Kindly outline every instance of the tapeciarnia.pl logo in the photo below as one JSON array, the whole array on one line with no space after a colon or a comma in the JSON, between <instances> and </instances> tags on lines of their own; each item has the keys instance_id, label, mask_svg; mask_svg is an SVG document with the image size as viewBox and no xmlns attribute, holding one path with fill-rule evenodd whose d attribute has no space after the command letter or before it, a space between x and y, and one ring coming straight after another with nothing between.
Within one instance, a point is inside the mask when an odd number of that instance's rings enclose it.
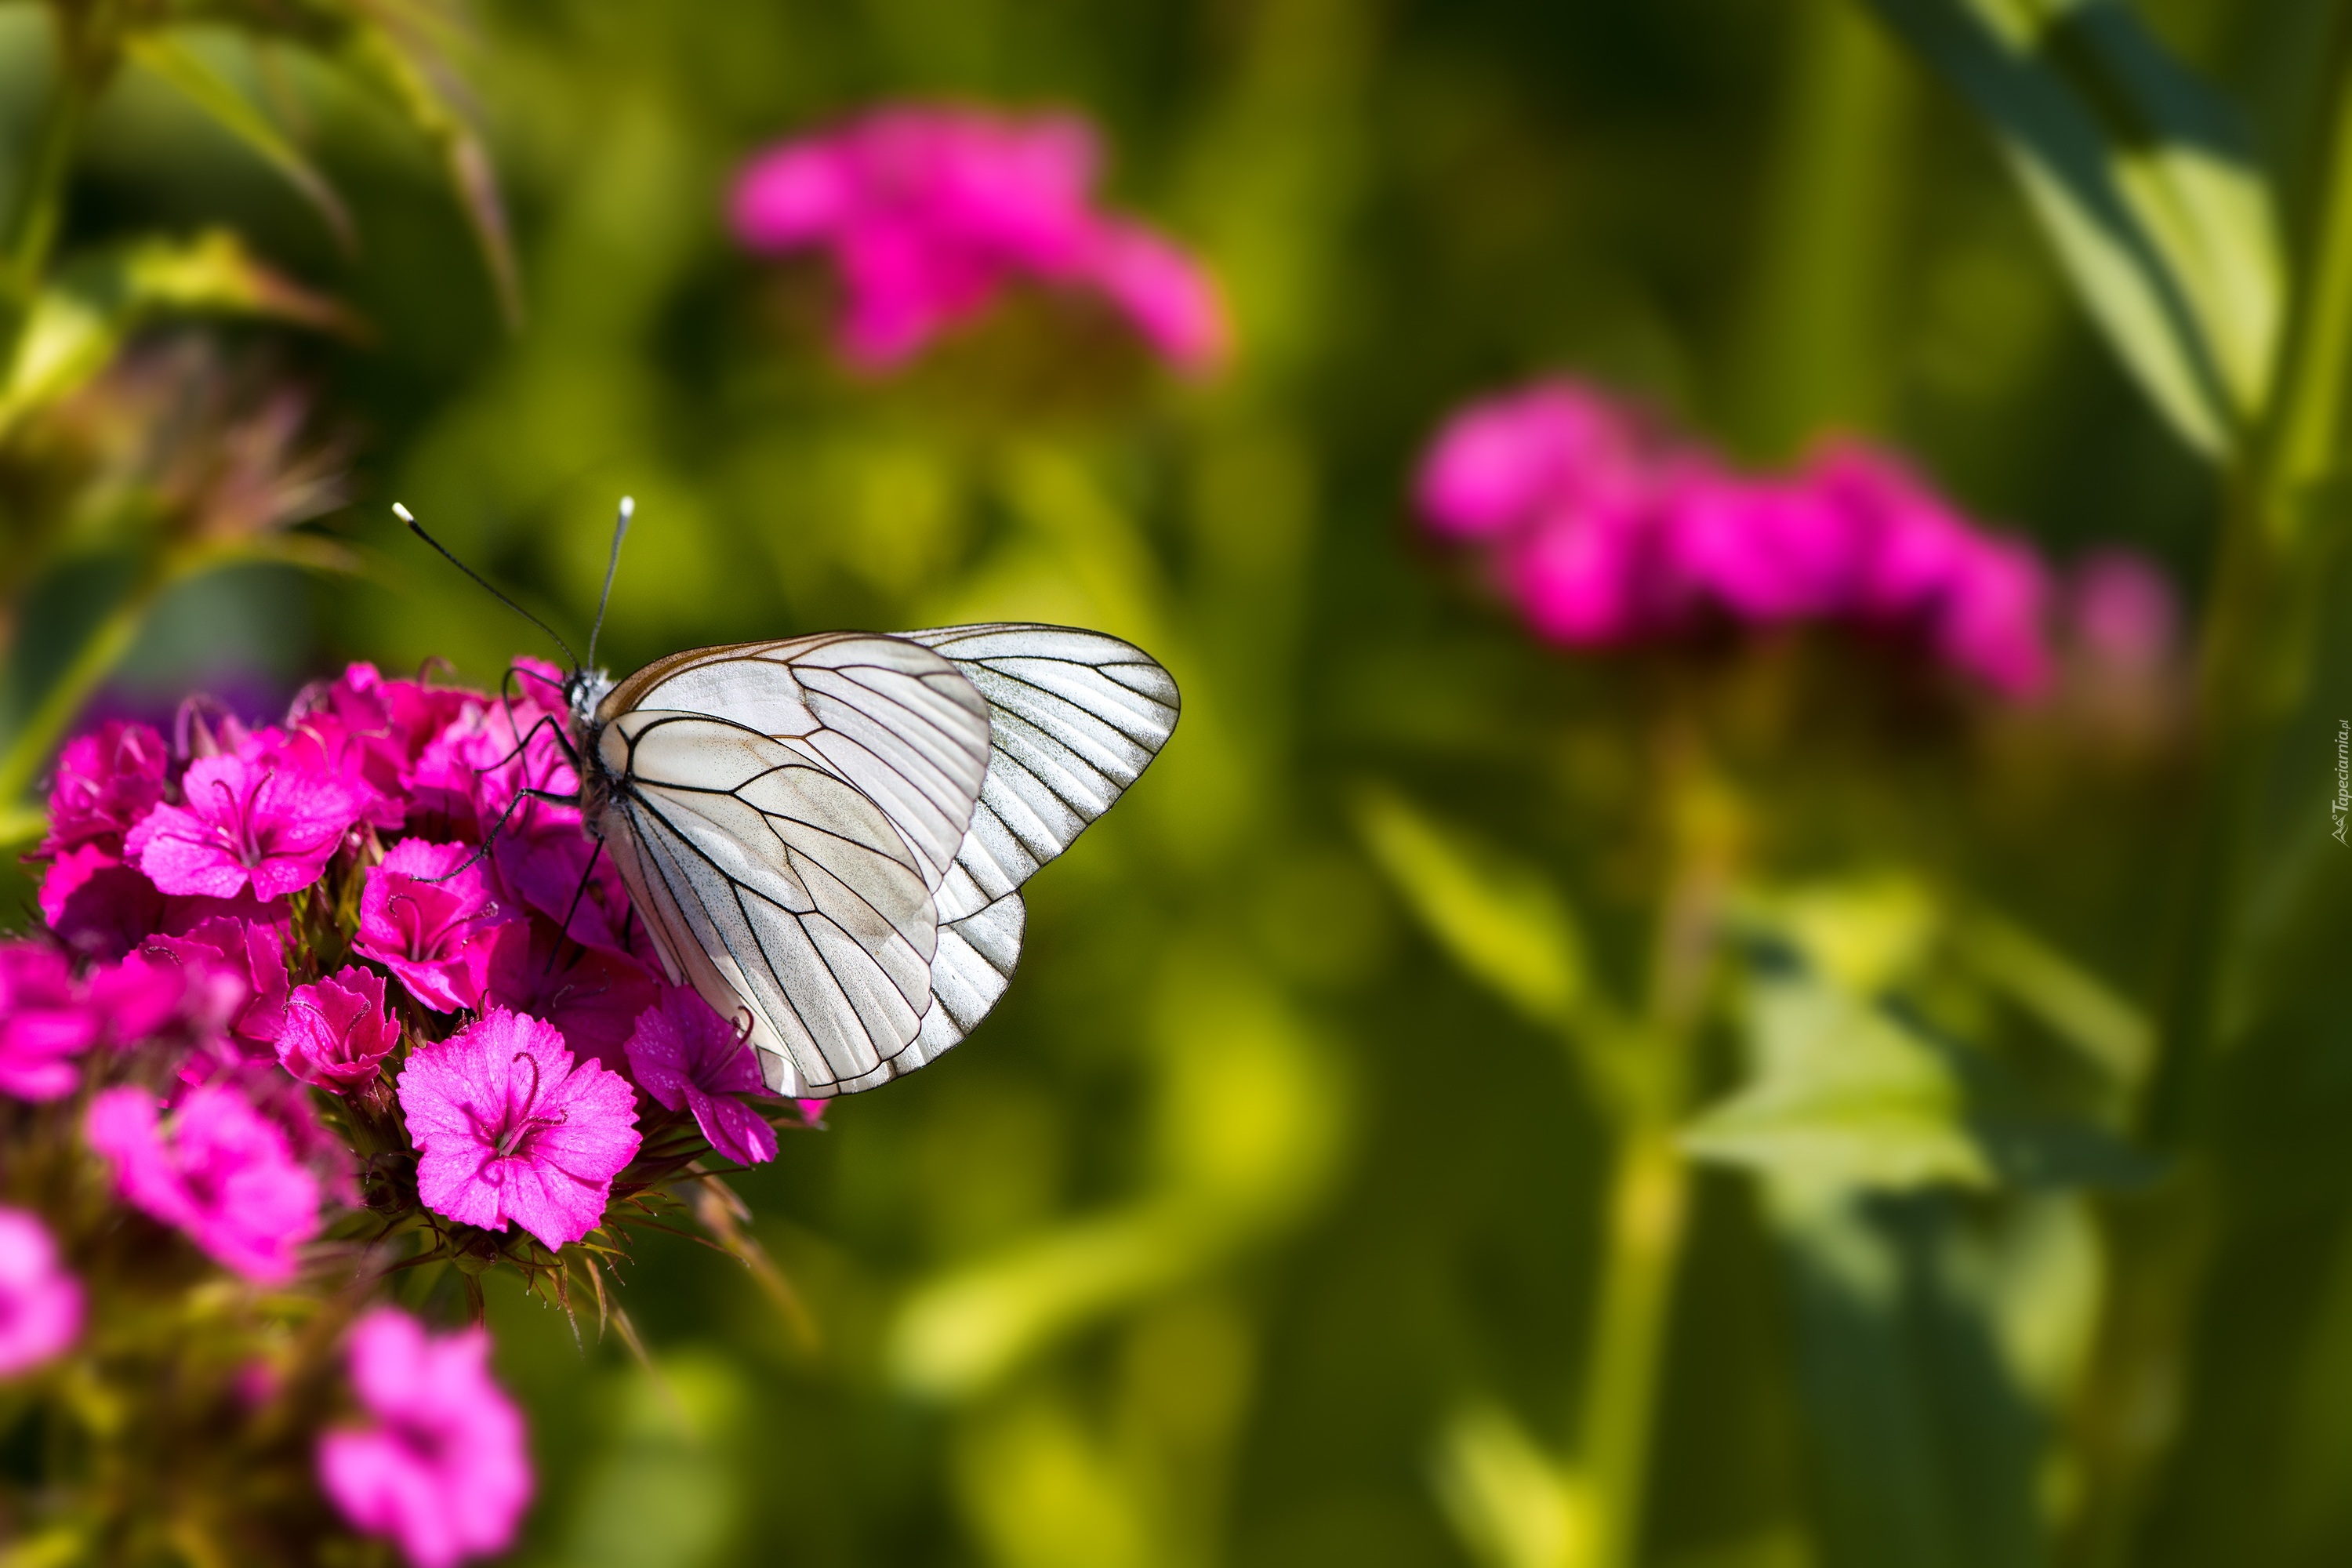
<instances>
[{"instance_id":1,"label":"tapeciarnia.pl logo","mask_svg":"<svg viewBox=\"0 0 2352 1568\"><path fill-rule=\"evenodd\" d=\"M2336 789L2331 805L2334 821L2333 836L2340 844L2347 842L2347 815L2352 813L2352 720L2339 720L2336 743Z\"/></svg>"}]
</instances>

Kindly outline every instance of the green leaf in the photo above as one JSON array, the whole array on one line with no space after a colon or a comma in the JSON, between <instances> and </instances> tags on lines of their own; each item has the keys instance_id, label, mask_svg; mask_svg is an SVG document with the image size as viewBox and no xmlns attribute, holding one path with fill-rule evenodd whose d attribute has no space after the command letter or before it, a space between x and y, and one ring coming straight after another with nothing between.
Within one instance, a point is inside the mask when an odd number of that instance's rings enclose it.
<instances>
[{"instance_id":1,"label":"green leaf","mask_svg":"<svg viewBox=\"0 0 2352 1568\"><path fill-rule=\"evenodd\" d=\"M1916 879L1899 872L1885 872L1743 898L1734 911L1739 924L1786 943L1802 956L1808 965L1837 985L1857 994L1876 994L1912 977L1930 954L1945 926L1945 913L1931 891Z\"/></svg>"},{"instance_id":2,"label":"green leaf","mask_svg":"<svg viewBox=\"0 0 2352 1568\"><path fill-rule=\"evenodd\" d=\"M63 271L34 301L0 392L0 432L5 432L28 413L68 395L107 367L130 332L159 314L217 314L267 318L348 335L362 335L364 326L341 304L297 283L255 258L232 232L213 229L188 240L144 240L84 258Z\"/></svg>"},{"instance_id":3,"label":"green leaf","mask_svg":"<svg viewBox=\"0 0 2352 1568\"><path fill-rule=\"evenodd\" d=\"M2156 405L2190 445L2213 457L2231 450L2267 397L2284 309L2284 277L2272 195L2231 107L2163 50L2127 8L2111 0L1873 0L1883 16L1988 120L2085 304Z\"/></svg>"},{"instance_id":4,"label":"green leaf","mask_svg":"<svg viewBox=\"0 0 2352 1568\"><path fill-rule=\"evenodd\" d=\"M510 330L519 331L524 319L520 279L504 205L488 153L469 122L436 84L432 62L385 27L363 26L354 29L344 54L352 68L388 94L414 125L437 150L491 277L503 320Z\"/></svg>"},{"instance_id":5,"label":"green leaf","mask_svg":"<svg viewBox=\"0 0 2352 1568\"><path fill-rule=\"evenodd\" d=\"M1541 874L1453 828L1441 826L1389 787L1370 784L1357 790L1350 804L1355 824L1371 855L1428 931L1465 970L1537 1023L1566 1023L1580 1004L1586 985L1582 945L1568 906Z\"/></svg>"},{"instance_id":6,"label":"green leaf","mask_svg":"<svg viewBox=\"0 0 2352 1568\"><path fill-rule=\"evenodd\" d=\"M1680 1141L1692 1156L1820 1184L1900 1190L1946 1183L1979 1188L1992 1185L1996 1169L1969 1128L1966 1088L1949 1058L1879 1007L1801 973L1759 975L1748 987L1746 1021L1756 1069L1751 1082L1688 1123Z\"/></svg>"},{"instance_id":7,"label":"green leaf","mask_svg":"<svg viewBox=\"0 0 2352 1568\"><path fill-rule=\"evenodd\" d=\"M149 33L131 35L123 46L130 59L181 93L188 101L269 163L314 206L346 255L356 249L356 237L351 216L339 195L309 158L232 82L184 40L167 34Z\"/></svg>"}]
</instances>

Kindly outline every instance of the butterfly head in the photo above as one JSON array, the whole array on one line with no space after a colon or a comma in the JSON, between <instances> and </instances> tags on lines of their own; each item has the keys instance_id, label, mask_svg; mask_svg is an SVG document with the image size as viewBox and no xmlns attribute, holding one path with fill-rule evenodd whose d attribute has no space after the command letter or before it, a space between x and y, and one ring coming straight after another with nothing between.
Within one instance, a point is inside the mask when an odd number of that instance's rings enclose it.
<instances>
[{"instance_id":1,"label":"butterfly head","mask_svg":"<svg viewBox=\"0 0 2352 1568\"><path fill-rule=\"evenodd\" d=\"M563 690L575 734L584 737L591 733L596 722L596 711L614 684L606 671L600 668L576 668L564 681Z\"/></svg>"}]
</instances>

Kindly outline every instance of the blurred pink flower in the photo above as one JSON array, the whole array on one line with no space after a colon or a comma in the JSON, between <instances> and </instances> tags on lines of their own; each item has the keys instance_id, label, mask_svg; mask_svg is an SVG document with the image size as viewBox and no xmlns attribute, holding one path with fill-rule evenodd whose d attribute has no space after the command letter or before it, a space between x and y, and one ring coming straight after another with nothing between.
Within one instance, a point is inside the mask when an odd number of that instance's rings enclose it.
<instances>
[{"instance_id":1,"label":"blurred pink flower","mask_svg":"<svg viewBox=\"0 0 2352 1568\"><path fill-rule=\"evenodd\" d=\"M1649 629L1654 595L1648 561L1654 531L1648 511L1626 505L1560 507L1507 542L1498 554L1504 582L1538 637L1570 646L1603 645L1638 636Z\"/></svg>"},{"instance_id":2,"label":"blurred pink flower","mask_svg":"<svg viewBox=\"0 0 2352 1568\"><path fill-rule=\"evenodd\" d=\"M704 1136L719 1154L744 1165L773 1160L778 1150L774 1131L765 1119L738 1097L767 1093L753 1051L747 1042L695 992L686 987L667 987L658 1005L640 1014L626 1045L627 1058L636 1081L656 1102L672 1110L690 1108Z\"/></svg>"},{"instance_id":3,"label":"blurred pink flower","mask_svg":"<svg viewBox=\"0 0 2352 1568\"><path fill-rule=\"evenodd\" d=\"M126 852L163 892L227 898L250 888L255 897L268 900L317 882L345 833L370 804L362 792L336 774L291 764L290 760L271 756L269 744L250 735L236 752L204 757L191 763L182 784L183 805L159 805L126 836Z\"/></svg>"},{"instance_id":4,"label":"blurred pink flower","mask_svg":"<svg viewBox=\"0 0 2352 1568\"><path fill-rule=\"evenodd\" d=\"M289 984L284 942L274 924L215 916L198 923L184 936L155 936L146 943L146 952L180 963L203 963L237 975L247 985L246 996L230 1022L231 1032L241 1041L265 1050L272 1048L284 1024Z\"/></svg>"},{"instance_id":5,"label":"blurred pink flower","mask_svg":"<svg viewBox=\"0 0 2352 1568\"><path fill-rule=\"evenodd\" d=\"M100 843L91 842L58 853L43 875L37 900L45 922L76 952L102 958L119 958L162 927L167 899L135 866L128 866Z\"/></svg>"},{"instance_id":6,"label":"blurred pink flower","mask_svg":"<svg viewBox=\"0 0 2352 1568\"><path fill-rule=\"evenodd\" d=\"M1890 456L1848 442L1831 443L1800 474L1785 477L1739 475L1691 442L1675 442L1608 394L1572 382L1549 381L1474 404L1442 427L1419 474L1418 502L1434 532L1489 548L1501 580L1539 637L1571 646L1611 645L1675 631L1704 608L1751 626L1839 617L1908 630L1946 663L2011 699L2036 696L2049 682L2047 572L2030 545L1976 529Z\"/></svg>"},{"instance_id":7,"label":"blurred pink flower","mask_svg":"<svg viewBox=\"0 0 2352 1568\"><path fill-rule=\"evenodd\" d=\"M962 108L898 104L875 110L830 130L785 143L755 158L739 175L732 199L732 225L743 245L764 255L822 247L830 252L849 296L843 346L853 362L883 369L912 357L941 331L986 308L1007 282L1019 278L1097 292L1117 307L1157 350L1182 370L1205 371L1225 353L1225 325L1213 287L1196 263L1160 236L1097 213L1091 202L1098 153L1091 128L1071 116L1044 115L1025 119Z\"/></svg>"},{"instance_id":8,"label":"blurred pink flower","mask_svg":"<svg viewBox=\"0 0 2352 1568\"><path fill-rule=\"evenodd\" d=\"M166 1118L159 1120L159 1101L143 1089L125 1086L99 1094L88 1112L84 1131L92 1149L111 1164L119 1194L135 1207L185 1232L207 1255L244 1277L265 1284L283 1284L296 1273L299 1247L320 1232L320 1184L315 1175L293 1159L285 1132L226 1086L203 1086L185 1092Z\"/></svg>"},{"instance_id":9,"label":"blurred pink flower","mask_svg":"<svg viewBox=\"0 0 2352 1568\"><path fill-rule=\"evenodd\" d=\"M2053 668L2047 638L2051 595L2048 570L2032 548L2015 541L1984 538L1966 558L1934 623L1934 646L1948 664L1972 674L2005 696L2020 699L2034 697L2048 688Z\"/></svg>"},{"instance_id":10,"label":"blurred pink flower","mask_svg":"<svg viewBox=\"0 0 2352 1568\"><path fill-rule=\"evenodd\" d=\"M2132 551L2111 548L2092 552L2076 563L2069 588L2070 620L2075 642L2103 667L2133 674L2149 674L2164 667L2176 653L2179 632L2179 606L2168 579L2153 562Z\"/></svg>"},{"instance_id":11,"label":"blurred pink flower","mask_svg":"<svg viewBox=\"0 0 2352 1568\"><path fill-rule=\"evenodd\" d=\"M415 1568L440 1568L508 1549L534 1489L521 1414L488 1372L490 1339L480 1326L446 1336L429 1336L416 1320L395 1308L383 1306L362 1317L351 1330L349 1364L353 1390L373 1425L328 1432L320 1437L317 1464L321 1488L354 1529L394 1541Z\"/></svg>"},{"instance_id":12,"label":"blurred pink flower","mask_svg":"<svg viewBox=\"0 0 2352 1568\"><path fill-rule=\"evenodd\" d=\"M97 846L119 857L125 833L164 797L169 755L163 738L149 725L117 721L69 741L61 752L48 803L49 832L34 854L49 858L85 846Z\"/></svg>"},{"instance_id":13,"label":"blurred pink flower","mask_svg":"<svg viewBox=\"0 0 2352 1568\"><path fill-rule=\"evenodd\" d=\"M79 1281L60 1268L55 1243L37 1215L0 1205L0 1378L14 1376L49 1361L68 1349L79 1335L86 1305Z\"/></svg>"},{"instance_id":14,"label":"blurred pink flower","mask_svg":"<svg viewBox=\"0 0 2352 1568\"><path fill-rule=\"evenodd\" d=\"M1419 504L1437 532L1462 540L1491 538L1597 507L1617 513L1645 503L1655 484L1654 440L1630 407L1584 385L1555 379L1474 404L1450 419L1433 440L1416 481Z\"/></svg>"},{"instance_id":15,"label":"blurred pink flower","mask_svg":"<svg viewBox=\"0 0 2352 1568\"><path fill-rule=\"evenodd\" d=\"M1681 463L1664 502L1666 566L1677 586L1745 621L1764 622L1851 613L1870 552L1866 525L1801 480L1757 479L1728 473L1707 462Z\"/></svg>"},{"instance_id":16,"label":"blurred pink flower","mask_svg":"<svg viewBox=\"0 0 2352 1568\"><path fill-rule=\"evenodd\" d=\"M130 953L118 963L92 969L85 987L90 1012L100 1023L101 1032L118 1047L133 1045L156 1034L185 1012L193 1012L200 1024L209 1026L226 1023L247 1005L250 989L241 975L206 950L199 949L193 962L144 951Z\"/></svg>"},{"instance_id":17,"label":"blurred pink flower","mask_svg":"<svg viewBox=\"0 0 2352 1568\"><path fill-rule=\"evenodd\" d=\"M294 990L284 1007L281 1028L274 1043L278 1061L294 1079L340 1094L375 1079L382 1061L398 1043L401 1026L387 1013L385 979L370 968L354 964Z\"/></svg>"},{"instance_id":18,"label":"blurred pink flower","mask_svg":"<svg viewBox=\"0 0 2352 1568\"><path fill-rule=\"evenodd\" d=\"M498 924L507 917L491 898L482 867L464 865L476 854L471 847L409 838L394 846L381 863L367 871L362 896L360 923L352 952L388 966L415 999L437 1012L475 1007L481 1000Z\"/></svg>"},{"instance_id":19,"label":"blurred pink flower","mask_svg":"<svg viewBox=\"0 0 2352 1568\"><path fill-rule=\"evenodd\" d=\"M65 955L30 941L0 942L0 1092L26 1100L55 1100L71 1092L79 1082L80 1073L73 1059L97 1040L100 1022L74 985Z\"/></svg>"},{"instance_id":20,"label":"blurred pink flower","mask_svg":"<svg viewBox=\"0 0 2352 1568\"><path fill-rule=\"evenodd\" d=\"M613 1177L627 1165L639 1146L634 1095L626 1080L592 1060L576 1066L560 1031L541 1019L495 1008L449 1039L420 1047L407 1058L397 1084L411 1138L420 1151L417 1187L425 1206L451 1220L503 1231L516 1222L551 1250L581 1238L600 1224Z\"/></svg>"}]
</instances>

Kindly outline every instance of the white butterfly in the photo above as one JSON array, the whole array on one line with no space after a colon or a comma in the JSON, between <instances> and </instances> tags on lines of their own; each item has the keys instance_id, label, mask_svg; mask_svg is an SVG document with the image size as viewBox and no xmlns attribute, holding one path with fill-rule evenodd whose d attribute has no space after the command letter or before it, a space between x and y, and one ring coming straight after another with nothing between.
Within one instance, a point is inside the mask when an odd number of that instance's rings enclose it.
<instances>
[{"instance_id":1,"label":"white butterfly","mask_svg":"<svg viewBox=\"0 0 2352 1568\"><path fill-rule=\"evenodd\" d=\"M674 984L690 984L721 1016L745 1022L769 1088L794 1098L822 1098L869 1089L926 1064L965 1037L1003 994L1019 955L1025 917L1018 889L1133 784L1174 730L1180 694L1169 672L1135 647L1098 632L1003 622L898 634L840 633L688 651L658 660L616 685L601 670L577 667L565 684L582 779L583 822L613 856Z\"/></svg>"}]
</instances>

